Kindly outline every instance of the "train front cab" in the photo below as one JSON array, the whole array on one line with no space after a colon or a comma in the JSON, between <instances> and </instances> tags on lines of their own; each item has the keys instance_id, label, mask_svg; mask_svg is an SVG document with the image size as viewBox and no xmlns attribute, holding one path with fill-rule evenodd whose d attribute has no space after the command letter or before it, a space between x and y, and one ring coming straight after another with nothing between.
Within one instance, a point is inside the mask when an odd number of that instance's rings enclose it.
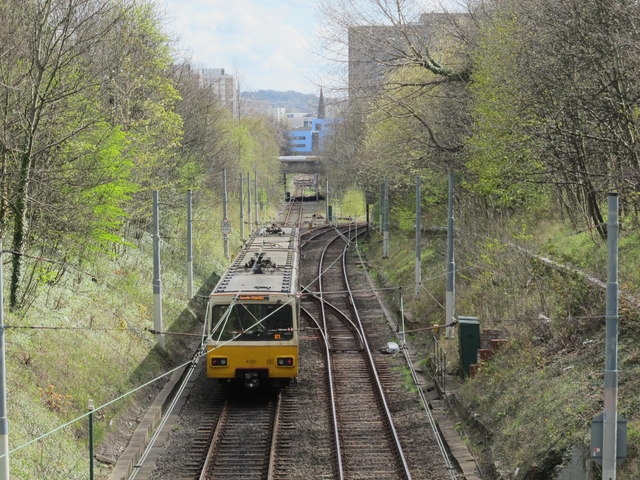
<instances>
[{"instance_id":1,"label":"train front cab","mask_svg":"<svg viewBox=\"0 0 640 480\"><path fill-rule=\"evenodd\" d=\"M296 302L292 298L274 299L264 295L241 296L238 301L231 303L212 300L208 312L212 334L207 353L207 376L250 389L271 386L276 388L284 385L298 376L298 351L297 314Z\"/></svg>"}]
</instances>

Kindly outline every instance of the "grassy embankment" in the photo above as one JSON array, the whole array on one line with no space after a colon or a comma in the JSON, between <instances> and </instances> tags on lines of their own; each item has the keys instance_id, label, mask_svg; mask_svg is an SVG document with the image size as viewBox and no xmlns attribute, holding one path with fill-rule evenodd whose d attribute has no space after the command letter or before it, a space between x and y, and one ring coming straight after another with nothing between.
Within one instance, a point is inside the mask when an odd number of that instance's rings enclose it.
<instances>
[{"instance_id":1,"label":"grassy embankment","mask_svg":"<svg viewBox=\"0 0 640 480\"><path fill-rule=\"evenodd\" d=\"M149 229L141 232L134 244L119 247L110 258L101 257L81 265L69 265L60 282L40 287L35 301L25 311L5 312L5 323L13 327L6 330L7 379L10 450L10 465L12 478L87 479L89 470L88 418L72 421L86 414L89 398L98 407L113 402L95 414L96 450L108 456L117 453L117 442L126 443L126 436L136 427L140 412L167 379L163 374L187 360L198 337L166 334L166 352L157 349L154 335L147 330L153 329L153 239ZM224 257L219 222L221 209L211 207L213 200L201 199L194 206L194 289L199 290L190 304L187 296L185 211L161 212L161 242L163 321L164 330L177 333L200 332L203 300L228 264ZM96 479L107 478L110 468L96 462ZM241 243L237 229L230 237L231 254ZM156 377L163 377L148 387L133 394L127 394ZM234 205L230 205L229 218L239 218ZM51 431L69 422L68 426L48 435Z\"/></svg>"},{"instance_id":2,"label":"grassy embankment","mask_svg":"<svg viewBox=\"0 0 640 480\"><path fill-rule=\"evenodd\" d=\"M476 446L477 451L493 461L485 463L485 469L503 478L521 478L525 471L536 471L539 478L552 478L555 464L570 454L574 445L589 450L591 419L602 412L605 329L605 292L578 275L550 268L513 247L519 245L561 263L571 265L602 281L607 282L607 245L592 231L576 232L571 226L559 222L539 222L532 228L487 225L485 234L458 229L456 244L456 314L478 316L483 329L498 329L508 343L492 360L482 365L477 376L465 382L460 394L461 399L487 430L488 447ZM423 241L423 287L419 296L414 299L414 232L407 229L391 232L390 259L381 259L381 239L375 235L367 248L370 264L386 285L403 286L404 307L413 317L413 329L443 323L446 257L446 239L441 236L424 236ZM624 300L625 295L637 295L639 286L640 236L635 228L622 228L619 255L621 292L619 350L619 412L628 419L628 459L618 468L618 479L625 480L640 479L640 345L636 340L639 323L637 307ZM458 367L457 340L443 343L449 351L449 370L454 373ZM411 340L425 344L417 332ZM497 234L506 230L517 234ZM517 468L520 476L513 475Z\"/></svg>"}]
</instances>

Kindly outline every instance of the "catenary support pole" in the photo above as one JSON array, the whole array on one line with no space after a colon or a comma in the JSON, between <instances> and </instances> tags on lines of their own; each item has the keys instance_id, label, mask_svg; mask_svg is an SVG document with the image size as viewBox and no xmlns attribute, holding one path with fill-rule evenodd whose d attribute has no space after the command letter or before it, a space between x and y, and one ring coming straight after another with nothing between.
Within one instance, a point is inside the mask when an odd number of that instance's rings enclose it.
<instances>
[{"instance_id":1,"label":"catenary support pole","mask_svg":"<svg viewBox=\"0 0 640 480\"><path fill-rule=\"evenodd\" d=\"M355 232L355 245L357 251L358 249L358 221L357 216L354 220Z\"/></svg>"},{"instance_id":2,"label":"catenary support pole","mask_svg":"<svg viewBox=\"0 0 640 480\"><path fill-rule=\"evenodd\" d=\"M228 223L228 203L227 180L227 173L226 169L223 169L223 221ZM229 244L228 233L223 232L223 238L224 254L225 258L229 259Z\"/></svg>"},{"instance_id":3,"label":"catenary support pole","mask_svg":"<svg viewBox=\"0 0 640 480\"><path fill-rule=\"evenodd\" d=\"M251 232L252 216L252 198L250 178L250 172L246 172L246 180L248 197L247 206L247 221Z\"/></svg>"},{"instance_id":4,"label":"catenary support pole","mask_svg":"<svg viewBox=\"0 0 640 480\"><path fill-rule=\"evenodd\" d=\"M243 241L245 237L244 224L244 182L243 175L244 174L240 173L240 213L239 217L240 229L240 236Z\"/></svg>"},{"instance_id":5,"label":"catenary support pole","mask_svg":"<svg viewBox=\"0 0 640 480\"><path fill-rule=\"evenodd\" d=\"M329 180L327 177L326 182L326 189L325 193L326 207L325 218L328 223L330 221L329 214L329 207L330 203L329 192Z\"/></svg>"},{"instance_id":6,"label":"catenary support pole","mask_svg":"<svg viewBox=\"0 0 640 480\"><path fill-rule=\"evenodd\" d=\"M371 226L370 223L371 220L370 215L370 205L367 201L365 205L366 215L366 230L367 228L366 234L367 238L369 236L370 226Z\"/></svg>"},{"instance_id":7,"label":"catenary support pole","mask_svg":"<svg viewBox=\"0 0 640 480\"><path fill-rule=\"evenodd\" d=\"M448 216L447 239L447 264L445 308L446 312L446 318L445 322L446 328L446 337L453 337L453 323L455 319L455 266L454 243L455 232L454 227L454 178L452 172L448 176Z\"/></svg>"},{"instance_id":8,"label":"catenary support pole","mask_svg":"<svg viewBox=\"0 0 640 480\"><path fill-rule=\"evenodd\" d=\"M379 212L379 231L382 235L383 230L384 208L384 182L383 182L381 183L380 184L380 194L379 207L380 205Z\"/></svg>"},{"instance_id":9,"label":"catenary support pole","mask_svg":"<svg viewBox=\"0 0 640 480\"><path fill-rule=\"evenodd\" d=\"M89 399L88 404L88 409L89 441L89 479L94 480L94 432L93 413L95 409L94 404L92 399Z\"/></svg>"},{"instance_id":10,"label":"catenary support pole","mask_svg":"<svg viewBox=\"0 0 640 480\"><path fill-rule=\"evenodd\" d=\"M193 298L193 226L192 203L193 192L190 188L187 192L187 281L188 297L189 299Z\"/></svg>"},{"instance_id":11,"label":"catenary support pole","mask_svg":"<svg viewBox=\"0 0 640 480\"><path fill-rule=\"evenodd\" d=\"M404 348L406 345L406 334L405 319L404 308L403 297L402 288L400 288L400 298L401 320L401 325L402 333L401 337L402 347Z\"/></svg>"},{"instance_id":12,"label":"catenary support pole","mask_svg":"<svg viewBox=\"0 0 640 480\"><path fill-rule=\"evenodd\" d=\"M416 176L416 199L415 240L415 298L419 295L421 284L421 275L422 271L421 260L421 180L420 176Z\"/></svg>"},{"instance_id":13,"label":"catenary support pole","mask_svg":"<svg viewBox=\"0 0 640 480\"><path fill-rule=\"evenodd\" d=\"M156 332L156 340L159 347L163 350L165 349L165 340L163 332L162 305L162 293L161 276L160 253L159 214L159 199L158 190L154 190L153 193L153 257L153 285L154 307L154 328Z\"/></svg>"},{"instance_id":14,"label":"catenary support pole","mask_svg":"<svg viewBox=\"0 0 640 480\"><path fill-rule=\"evenodd\" d=\"M617 439L617 422L618 418L617 409L618 380L617 359L618 335L618 194L610 193L608 199L608 214L607 229L608 251L608 278L606 288L606 333L604 385L603 438L602 467L602 480L616 480Z\"/></svg>"},{"instance_id":15,"label":"catenary support pole","mask_svg":"<svg viewBox=\"0 0 640 480\"><path fill-rule=\"evenodd\" d=\"M6 374L5 351L5 336L3 297L3 248L2 242L0 240L0 480L9 480L9 463L8 422L6 396Z\"/></svg>"},{"instance_id":16,"label":"catenary support pole","mask_svg":"<svg viewBox=\"0 0 640 480\"><path fill-rule=\"evenodd\" d=\"M287 186L288 188L287 181L287 177L285 172L283 175L283 198L287 199L287 191L288 193Z\"/></svg>"},{"instance_id":17,"label":"catenary support pole","mask_svg":"<svg viewBox=\"0 0 640 480\"><path fill-rule=\"evenodd\" d=\"M259 205L258 190L258 186L257 171L254 171L254 186L255 208L255 223L256 229L259 225Z\"/></svg>"},{"instance_id":18,"label":"catenary support pole","mask_svg":"<svg viewBox=\"0 0 640 480\"><path fill-rule=\"evenodd\" d=\"M389 258L389 194L388 181L385 176L384 186L383 205L384 205L383 212L383 258L385 259Z\"/></svg>"}]
</instances>

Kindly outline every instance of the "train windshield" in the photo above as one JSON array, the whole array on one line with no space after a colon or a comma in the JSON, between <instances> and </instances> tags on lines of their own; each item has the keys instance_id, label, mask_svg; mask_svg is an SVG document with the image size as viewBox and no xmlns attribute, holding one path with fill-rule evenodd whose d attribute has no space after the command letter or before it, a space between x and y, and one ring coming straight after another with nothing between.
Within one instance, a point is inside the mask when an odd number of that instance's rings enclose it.
<instances>
[{"instance_id":1,"label":"train windshield","mask_svg":"<svg viewBox=\"0 0 640 480\"><path fill-rule=\"evenodd\" d=\"M238 303L231 305L214 305L212 311L212 319L214 327L212 338L218 341L232 340L247 341L289 340L293 338L293 310L290 304L251 304Z\"/></svg>"}]
</instances>

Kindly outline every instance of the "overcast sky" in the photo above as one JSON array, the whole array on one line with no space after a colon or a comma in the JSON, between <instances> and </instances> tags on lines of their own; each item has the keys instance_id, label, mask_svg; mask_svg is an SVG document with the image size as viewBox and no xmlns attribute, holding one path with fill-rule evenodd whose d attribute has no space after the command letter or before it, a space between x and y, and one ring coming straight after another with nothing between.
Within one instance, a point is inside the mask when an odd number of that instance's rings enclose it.
<instances>
[{"instance_id":1,"label":"overcast sky","mask_svg":"<svg viewBox=\"0 0 640 480\"><path fill-rule=\"evenodd\" d=\"M165 14L167 32L176 38L180 57L189 58L195 67L224 68L226 73L237 74L241 90L248 91L268 89L317 94L321 83L336 81L322 78L329 75L330 69L318 56L319 30L321 26L317 8L318 0L157 0Z\"/></svg>"}]
</instances>

